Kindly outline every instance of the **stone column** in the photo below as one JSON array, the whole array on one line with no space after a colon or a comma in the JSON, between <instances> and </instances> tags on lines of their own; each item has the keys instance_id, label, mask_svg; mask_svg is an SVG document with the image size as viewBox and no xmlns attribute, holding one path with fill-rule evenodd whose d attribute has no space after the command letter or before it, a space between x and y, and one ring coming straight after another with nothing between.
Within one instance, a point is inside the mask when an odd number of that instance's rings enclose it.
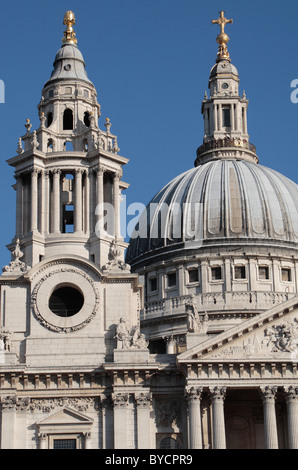
<instances>
[{"instance_id":1,"label":"stone column","mask_svg":"<svg viewBox=\"0 0 298 470\"><path fill-rule=\"evenodd\" d=\"M76 169L75 172L75 204L74 213L75 211L74 230L76 232L81 232L82 230L82 173L83 173L82 169Z\"/></svg>"},{"instance_id":2,"label":"stone column","mask_svg":"<svg viewBox=\"0 0 298 470\"><path fill-rule=\"evenodd\" d=\"M247 134L247 107L245 106L241 109L243 109L243 129L245 134Z\"/></svg>"},{"instance_id":3,"label":"stone column","mask_svg":"<svg viewBox=\"0 0 298 470\"><path fill-rule=\"evenodd\" d=\"M201 410L201 396L203 388L201 387L192 387L185 390L185 396L188 402L189 426L189 440L188 445L189 449L202 449L202 433Z\"/></svg>"},{"instance_id":4,"label":"stone column","mask_svg":"<svg viewBox=\"0 0 298 470\"><path fill-rule=\"evenodd\" d=\"M60 224L60 174L61 174L60 170L56 169L54 170L53 171L53 213L52 211L53 219L53 232L57 233L61 231Z\"/></svg>"},{"instance_id":5,"label":"stone column","mask_svg":"<svg viewBox=\"0 0 298 470\"><path fill-rule=\"evenodd\" d=\"M135 395L135 399L137 408L137 449L150 449L150 411L152 398L150 393L140 393Z\"/></svg>"},{"instance_id":6,"label":"stone column","mask_svg":"<svg viewBox=\"0 0 298 470\"><path fill-rule=\"evenodd\" d=\"M96 183L96 233L99 234L103 230L104 226L103 227L104 207L104 191L103 189L104 185L103 181L104 175L104 169L102 168L98 168L97 170Z\"/></svg>"},{"instance_id":7,"label":"stone column","mask_svg":"<svg viewBox=\"0 0 298 470\"><path fill-rule=\"evenodd\" d=\"M114 393L112 397L114 408L114 449L127 449L127 410L129 395L120 393Z\"/></svg>"},{"instance_id":8,"label":"stone column","mask_svg":"<svg viewBox=\"0 0 298 470\"><path fill-rule=\"evenodd\" d=\"M285 389L286 393L286 397L288 412L288 429L289 449L298 449L298 387L289 386Z\"/></svg>"},{"instance_id":9,"label":"stone column","mask_svg":"<svg viewBox=\"0 0 298 470\"><path fill-rule=\"evenodd\" d=\"M39 444L39 449L48 449L48 435L44 433L40 433L38 434Z\"/></svg>"},{"instance_id":10,"label":"stone column","mask_svg":"<svg viewBox=\"0 0 298 470\"><path fill-rule=\"evenodd\" d=\"M88 432L84 433L84 448L87 449L91 449L91 432Z\"/></svg>"},{"instance_id":11,"label":"stone column","mask_svg":"<svg viewBox=\"0 0 298 470\"><path fill-rule=\"evenodd\" d=\"M114 449L114 427L113 406L113 402L111 396L100 395L101 410L102 430L102 444L101 449Z\"/></svg>"},{"instance_id":12,"label":"stone column","mask_svg":"<svg viewBox=\"0 0 298 470\"><path fill-rule=\"evenodd\" d=\"M231 105L231 131L234 131L235 129L235 106L233 102Z\"/></svg>"},{"instance_id":13,"label":"stone column","mask_svg":"<svg viewBox=\"0 0 298 470\"><path fill-rule=\"evenodd\" d=\"M21 175L17 175L15 176L16 180L16 236L21 236L22 234L22 220L23 218L22 209L23 195L22 197L23 187L22 177Z\"/></svg>"},{"instance_id":14,"label":"stone column","mask_svg":"<svg viewBox=\"0 0 298 470\"><path fill-rule=\"evenodd\" d=\"M239 129L238 111L238 103L236 103L235 106L235 131L238 131Z\"/></svg>"},{"instance_id":15,"label":"stone column","mask_svg":"<svg viewBox=\"0 0 298 470\"><path fill-rule=\"evenodd\" d=\"M31 231L36 231L38 226L37 224L38 214L38 188L37 186L38 172L37 170L33 168L31 174Z\"/></svg>"},{"instance_id":16,"label":"stone column","mask_svg":"<svg viewBox=\"0 0 298 470\"><path fill-rule=\"evenodd\" d=\"M218 115L219 119L217 120L219 121L218 123L219 129L217 130L222 131L223 122L222 119L222 106L223 105L219 104Z\"/></svg>"},{"instance_id":17,"label":"stone column","mask_svg":"<svg viewBox=\"0 0 298 470\"><path fill-rule=\"evenodd\" d=\"M85 173L85 197L84 216L84 229L85 233L89 234L90 230L90 172L88 169Z\"/></svg>"},{"instance_id":18,"label":"stone column","mask_svg":"<svg viewBox=\"0 0 298 470\"><path fill-rule=\"evenodd\" d=\"M121 177L119 173L115 173L113 180L113 197L114 215L115 219L114 220L114 232L115 238L119 238L120 234L120 200L119 187L120 177Z\"/></svg>"},{"instance_id":19,"label":"stone column","mask_svg":"<svg viewBox=\"0 0 298 470\"><path fill-rule=\"evenodd\" d=\"M40 209L40 233L42 233L43 234L45 230L45 206L46 202L45 179L45 173L42 169L41 173L40 184L40 202L41 200Z\"/></svg>"},{"instance_id":20,"label":"stone column","mask_svg":"<svg viewBox=\"0 0 298 470\"><path fill-rule=\"evenodd\" d=\"M215 387L210 390L211 394L212 408L212 422L213 444L213 449L225 449L226 447L225 425L224 412L224 400L226 392L226 387Z\"/></svg>"},{"instance_id":21,"label":"stone column","mask_svg":"<svg viewBox=\"0 0 298 470\"><path fill-rule=\"evenodd\" d=\"M171 336L164 337L164 341L166 342L166 354L175 354L176 350L176 339L175 339L172 334Z\"/></svg>"},{"instance_id":22,"label":"stone column","mask_svg":"<svg viewBox=\"0 0 298 470\"><path fill-rule=\"evenodd\" d=\"M49 233L50 229L50 173L48 170L44 171L44 194L44 222L44 233Z\"/></svg>"},{"instance_id":23,"label":"stone column","mask_svg":"<svg viewBox=\"0 0 298 470\"><path fill-rule=\"evenodd\" d=\"M15 447L14 441L15 437L16 429L15 430L16 424L16 396L7 396L2 398L1 399L2 410L1 421L1 449L14 449Z\"/></svg>"},{"instance_id":24,"label":"stone column","mask_svg":"<svg viewBox=\"0 0 298 470\"><path fill-rule=\"evenodd\" d=\"M214 109L213 107L214 113L214 131L217 131L218 129L218 114L217 105L218 104L214 103Z\"/></svg>"},{"instance_id":25,"label":"stone column","mask_svg":"<svg viewBox=\"0 0 298 470\"><path fill-rule=\"evenodd\" d=\"M261 388L261 394L263 402L264 418L264 423L265 443L266 449L278 449L278 439L276 418L275 405L275 398L277 390L277 387L265 386L267 387Z\"/></svg>"}]
</instances>

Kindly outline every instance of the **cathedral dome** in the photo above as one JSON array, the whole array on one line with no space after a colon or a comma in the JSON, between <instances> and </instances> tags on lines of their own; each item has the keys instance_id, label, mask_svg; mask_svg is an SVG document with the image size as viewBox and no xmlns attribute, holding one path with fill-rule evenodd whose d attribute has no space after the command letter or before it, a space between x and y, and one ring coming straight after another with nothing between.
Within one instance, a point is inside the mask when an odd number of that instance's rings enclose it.
<instances>
[{"instance_id":1,"label":"cathedral dome","mask_svg":"<svg viewBox=\"0 0 298 470\"><path fill-rule=\"evenodd\" d=\"M257 252L257 246L294 246L298 239L298 222L297 218L298 202L298 188L296 184L281 174L264 166L244 160L218 158L180 174L157 193L148 205L139 222L139 232L132 235L127 254L127 261L133 265L155 255L160 255L175 251L179 252L204 247L209 248L230 245L244 246L253 243ZM147 222L147 231L145 235L144 228Z\"/></svg>"}]
</instances>

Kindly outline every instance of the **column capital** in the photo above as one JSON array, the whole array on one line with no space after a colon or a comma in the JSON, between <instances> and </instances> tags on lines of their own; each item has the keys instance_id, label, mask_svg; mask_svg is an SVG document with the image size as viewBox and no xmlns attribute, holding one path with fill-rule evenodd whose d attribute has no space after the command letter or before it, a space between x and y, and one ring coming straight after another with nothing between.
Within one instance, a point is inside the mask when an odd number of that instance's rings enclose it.
<instances>
[{"instance_id":1,"label":"column capital","mask_svg":"<svg viewBox=\"0 0 298 470\"><path fill-rule=\"evenodd\" d=\"M112 395L112 399L114 407L115 408L119 408L126 407L128 404L129 395L124 393L113 393Z\"/></svg>"},{"instance_id":2,"label":"column capital","mask_svg":"<svg viewBox=\"0 0 298 470\"><path fill-rule=\"evenodd\" d=\"M284 387L284 390L286 394L287 401L290 402L298 402L298 387L294 386L287 386L289 387Z\"/></svg>"},{"instance_id":3,"label":"column capital","mask_svg":"<svg viewBox=\"0 0 298 470\"><path fill-rule=\"evenodd\" d=\"M51 171L53 175L60 175L61 174L61 170L56 168L54 169L49 170Z\"/></svg>"},{"instance_id":4,"label":"column capital","mask_svg":"<svg viewBox=\"0 0 298 470\"><path fill-rule=\"evenodd\" d=\"M211 387L209 391L212 401L223 401L225 398L227 389L225 388L227 387L220 387L216 386L212 388Z\"/></svg>"},{"instance_id":5,"label":"column capital","mask_svg":"<svg viewBox=\"0 0 298 470\"><path fill-rule=\"evenodd\" d=\"M106 170L106 168L101 166L99 166L93 170L99 175L103 175Z\"/></svg>"},{"instance_id":6,"label":"column capital","mask_svg":"<svg viewBox=\"0 0 298 470\"><path fill-rule=\"evenodd\" d=\"M9 410L16 410L17 402L17 397L14 395L10 396L1 397L0 401L1 403L2 409Z\"/></svg>"},{"instance_id":7,"label":"column capital","mask_svg":"<svg viewBox=\"0 0 298 470\"><path fill-rule=\"evenodd\" d=\"M76 175L81 175L83 174L85 170L82 168L75 168L74 171Z\"/></svg>"},{"instance_id":8,"label":"column capital","mask_svg":"<svg viewBox=\"0 0 298 470\"><path fill-rule=\"evenodd\" d=\"M150 406L152 402L152 396L150 392L146 393L144 392L140 392L142 393L136 393L134 397L137 405L137 407L145 408L150 407Z\"/></svg>"},{"instance_id":9,"label":"column capital","mask_svg":"<svg viewBox=\"0 0 298 470\"><path fill-rule=\"evenodd\" d=\"M277 390L277 386L270 386L266 385L268 386L260 387L260 393L263 401L275 401Z\"/></svg>"},{"instance_id":10,"label":"column capital","mask_svg":"<svg viewBox=\"0 0 298 470\"><path fill-rule=\"evenodd\" d=\"M122 172L120 170L115 172L114 171L113 178L115 180L120 180L122 176Z\"/></svg>"},{"instance_id":11,"label":"column capital","mask_svg":"<svg viewBox=\"0 0 298 470\"><path fill-rule=\"evenodd\" d=\"M184 394L186 399L190 402L196 401L200 401L201 400L201 396L203 391L203 387L199 386L193 386L191 387L187 387L185 390Z\"/></svg>"},{"instance_id":12,"label":"column capital","mask_svg":"<svg viewBox=\"0 0 298 470\"><path fill-rule=\"evenodd\" d=\"M32 176L38 176L38 175L41 171L41 169L34 167L32 167L30 171Z\"/></svg>"}]
</instances>

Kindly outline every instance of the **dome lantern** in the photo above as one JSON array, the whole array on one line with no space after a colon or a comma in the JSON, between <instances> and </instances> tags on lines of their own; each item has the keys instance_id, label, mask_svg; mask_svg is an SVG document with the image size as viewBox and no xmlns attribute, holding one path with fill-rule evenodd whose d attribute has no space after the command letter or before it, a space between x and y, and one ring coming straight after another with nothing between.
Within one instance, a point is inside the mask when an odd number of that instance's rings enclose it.
<instances>
[{"instance_id":1,"label":"dome lantern","mask_svg":"<svg viewBox=\"0 0 298 470\"><path fill-rule=\"evenodd\" d=\"M225 25L234 21L226 19L222 10L218 20L212 20L212 24L218 24L221 30L217 38L219 46L216 62L212 68L210 73L209 82L210 97L205 95L202 105L201 111L204 118L204 135L203 144L197 149L197 157L195 161L195 166L199 165L208 161L220 158L237 159L243 159L251 162L258 163L258 159L255 148L249 141L249 137L247 127L247 115L248 101L245 95L240 96L239 91L239 76L237 68L231 62L227 46L229 39L228 35L224 32Z\"/></svg>"}]
</instances>

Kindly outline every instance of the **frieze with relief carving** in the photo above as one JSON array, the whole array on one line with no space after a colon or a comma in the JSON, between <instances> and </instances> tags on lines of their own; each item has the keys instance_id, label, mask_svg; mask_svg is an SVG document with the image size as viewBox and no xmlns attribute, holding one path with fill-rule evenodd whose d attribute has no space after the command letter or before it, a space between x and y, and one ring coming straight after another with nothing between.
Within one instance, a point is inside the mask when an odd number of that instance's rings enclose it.
<instances>
[{"instance_id":1,"label":"frieze with relief carving","mask_svg":"<svg viewBox=\"0 0 298 470\"><path fill-rule=\"evenodd\" d=\"M242 339L227 347L224 347L217 352L214 352L210 357L244 358L248 358L252 357L256 358L261 357L269 357L267 358L281 357L293 359L298 359L298 319L294 317L294 319L278 323L267 327L254 334Z\"/></svg>"}]
</instances>

